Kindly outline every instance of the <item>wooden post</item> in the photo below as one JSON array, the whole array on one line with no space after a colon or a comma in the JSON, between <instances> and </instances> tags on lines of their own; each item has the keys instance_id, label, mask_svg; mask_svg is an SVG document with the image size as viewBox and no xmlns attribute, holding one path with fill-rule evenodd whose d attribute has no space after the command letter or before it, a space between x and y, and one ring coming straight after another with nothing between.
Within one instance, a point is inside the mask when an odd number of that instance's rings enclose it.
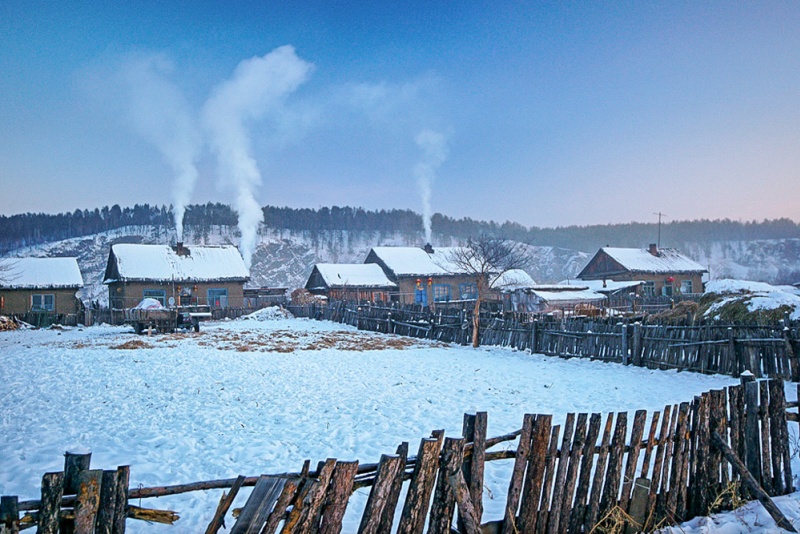
<instances>
[{"instance_id":1,"label":"wooden post","mask_svg":"<svg viewBox=\"0 0 800 534\"><path fill-rule=\"evenodd\" d=\"M711 437L712 444L719 449L747 486L756 496L775 521L779 527L790 532L797 532L793 526L774 503L766 492L754 478L744 464L728 446L720 435L716 432L712 432Z\"/></svg>"},{"instance_id":2,"label":"wooden post","mask_svg":"<svg viewBox=\"0 0 800 534\"><path fill-rule=\"evenodd\" d=\"M338 462L334 470L330 485L330 490L327 501L323 509L322 518L319 534L338 534L342 528L342 522L348 502L352 490L354 478L356 474L358 466L358 461L350 462Z\"/></svg>"},{"instance_id":3,"label":"wooden post","mask_svg":"<svg viewBox=\"0 0 800 534\"><path fill-rule=\"evenodd\" d=\"M539 320L535 319L531 324L531 329L530 352L532 354L538 352L537 340L538 334L538 321Z\"/></svg>"},{"instance_id":4,"label":"wooden post","mask_svg":"<svg viewBox=\"0 0 800 534\"><path fill-rule=\"evenodd\" d=\"M745 371L746 363L737 358L736 343L732 327L727 327L727 336L728 340L727 344L729 357L729 360L733 366L733 377L738 378L743 371Z\"/></svg>"},{"instance_id":5,"label":"wooden post","mask_svg":"<svg viewBox=\"0 0 800 534\"><path fill-rule=\"evenodd\" d=\"M113 534L113 530L115 518L115 514L116 498L118 479L116 470L107 470L102 472L100 497L96 523L95 534Z\"/></svg>"},{"instance_id":6,"label":"wooden post","mask_svg":"<svg viewBox=\"0 0 800 534\"><path fill-rule=\"evenodd\" d=\"M629 365L630 361L628 350L628 328L627 324L621 324L621 342L622 364L625 365Z\"/></svg>"},{"instance_id":7,"label":"wooden post","mask_svg":"<svg viewBox=\"0 0 800 534\"><path fill-rule=\"evenodd\" d=\"M433 502L430 513L428 533L433 534L446 534L450 533L455 507L455 495L450 484L449 478L460 471L464 453L464 438L446 438L444 444L434 496Z\"/></svg>"},{"instance_id":8,"label":"wooden post","mask_svg":"<svg viewBox=\"0 0 800 534\"><path fill-rule=\"evenodd\" d=\"M759 392L755 377L751 372L745 372L740 377L743 388L745 409L744 432L740 438L746 467L760 485L762 480L761 459L759 425L758 402Z\"/></svg>"},{"instance_id":9,"label":"wooden post","mask_svg":"<svg viewBox=\"0 0 800 534\"><path fill-rule=\"evenodd\" d=\"M420 444L416 462L398 528L398 534L419 534L423 532L432 492L435 481L437 462L441 445L439 439L423 439Z\"/></svg>"},{"instance_id":10,"label":"wooden post","mask_svg":"<svg viewBox=\"0 0 800 534\"><path fill-rule=\"evenodd\" d=\"M400 457L400 466L396 475L388 496L387 501L382 514L378 532L391 532L399 498L402 489L404 474L408 456L408 442L404 442L396 449L396 455Z\"/></svg>"},{"instance_id":11,"label":"wooden post","mask_svg":"<svg viewBox=\"0 0 800 534\"><path fill-rule=\"evenodd\" d=\"M516 523L516 519L524 477L525 469L528 461L528 457L531 446L533 424L535 416L531 414L525 414L523 422L522 432L519 439L519 444L516 451L515 462L507 494L505 513L502 532L504 534L512 534L517 530Z\"/></svg>"},{"instance_id":12,"label":"wooden post","mask_svg":"<svg viewBox=\"0 0 800 534\"><path fill-rule=\"evenodd\" d=\"M384 510L387 505L396 477L402 477L403 459L399 456L382 455L372 488L362 515L362 519L358 530L358 534L378 534Z\"/></svg>"},{"instance_id":13,"label":"wooden post","mask_svg":"<svg viewBox=\"0 0 800 534\"><path fill-rule=\"evenodd\" d=\"M113 534L125 534L128 505L128 499L130 472L129 466L119 466L117 469L117 486L115 510L115 516Z\"/></svg>"},{"instance_id":14,"label":"wooden post","mask_svg":"<svg viewBox=\"0 0 800 534\"><path fill-rule=\"evenodd\" d=\"M647 516L647 508L648 498L651 486L651 481L643 476L635 480L630 506L629 514L636 524L629 523L626 528L625 534L634 534L644 530L644 526Z\"/></svg>"},{"instance_id":15,"label":"wooden post","mask_svg":"<svg viewBox=\"0 0 800 534\"><path fill-rule=\"evenodd\" d=\"M642 366L643 340L643 334L642 327L640 322L634 322L633 342L631 360L633 365L638 366Z\"/></svg>"},{"instance_id":16,"label":"wooden post","mask_svg":"<svg viewBox=\"0 0 800 534\"><path fill-rule=\"evenodd\" d=\"M59 516L63 491L64 473L59 472L57 473L48 473L43 476L41 492L41 505L39 511L38 528L37 532L41 534L57 534L59 531Z\"/></svg>"},{"instance_id":17,"label":"wooden post","mask_svg":"<svg viewBox=\"0 0 800 534\"><path fill-rule=\"evenodd\" d=\"M103 473L103 470L87 470L81 472L78 477L78 486L77 501L75 507L75 534L94 534L97 515L99 507Z\"/></svg>"},{"instance_id":18,"label":"wooden post","mask_svg":"<svg viewBox=\"0 0 800 534\"><path fill-rule=\"evenodd\" d=\"M20 529L19 520L19 513L18 496L2 496L0 499L0 528L4 533L15 534L19 533Z\"/></svg>"}]
</instances>

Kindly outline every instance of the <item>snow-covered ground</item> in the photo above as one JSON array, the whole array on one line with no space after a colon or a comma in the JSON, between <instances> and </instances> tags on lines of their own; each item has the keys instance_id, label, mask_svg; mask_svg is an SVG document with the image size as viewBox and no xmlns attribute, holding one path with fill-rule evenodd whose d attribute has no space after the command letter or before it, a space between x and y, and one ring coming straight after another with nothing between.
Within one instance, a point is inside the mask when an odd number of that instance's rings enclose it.
<instances>
[{"instance_id":1,"label":"snow-covered ground","mask_svg":"<svg viewBox=\"0 0 800 534\"><path fill-rule=\"evenodd\" d=\"M286 318L265 311L260 318L204 324L201 333L164 336L136 336L126 327L0 332L0 415L0 495L19 495L22 500L38 498L42 474L63 469L63 451L78 448L92 450L92 465L99 469L131 465L131 486L152 486L298 470L307 457L314 463L329 457L372 463L383 453L392 453L400 442L409 440L412 453L432 429L445 428L449 435L459 435L464 412L488 411L490 437L519 429L524 413L553 413L559 421L567 412L601 412L663 408L665 404L687 401L700 392L736 383L729 377L658 371L576 359L564 360L498 348L474 349L362 332L338 324ZM174 528L129 521L130 532L197 532L206 528L222 492L217 490L142 501L142 506L175 509L182 517ZM512 461L486 465L485 519L501 518ZM351 501L351 509L362 508L369 490L359 490ZM351 512L346 518L345 533L357 530L358 516ZM248 492L242 491L233 506L242 506Z\"/></svg>"}]
</instances>

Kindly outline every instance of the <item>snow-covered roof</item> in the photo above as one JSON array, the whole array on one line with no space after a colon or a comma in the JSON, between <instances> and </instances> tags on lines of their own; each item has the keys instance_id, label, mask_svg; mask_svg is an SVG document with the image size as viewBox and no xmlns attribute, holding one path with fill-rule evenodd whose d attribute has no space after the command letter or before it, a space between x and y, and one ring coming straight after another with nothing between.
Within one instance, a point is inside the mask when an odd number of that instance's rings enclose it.
<instances>
[{"instance_id":1,"label":"snow-covered roof","mask_svg":"<svg viewBox=\"0 0 800 534\"><path fill-rule=\"evenodd\" d=\"M348 286L367 287L397 287L396 284L389 280L380 266L376 264L336 264L320 263L315 266L328 287L344 287Z\"/></svg>"},{"instance_id":2,"label":"snow-covered roof","mask_svg":"<svg viewBox=\"0 0 800 534\"><path fill-rule=\"evenodd\" d=\"M643 281L618 281L606 280L605 282L602 280L581 280L577 281L573 280L565 280L559 283L562 285L568 285L584 287L594 291L606 294L626 289L632 289L644 283Z\"/></svg>"},{"instance_id":3,"label":"snow-covered roof","mask_svg":"<svg viewBox=\"0 0 800 534\"><path fill-rule=\"evenodd\" d=\"M460 270L450 263L450 258L455 248L451 247L436 248L431 255L420 247L374 247L370 250L397 276L417 276L448 275L457 274Z\"/></svg>"},{"instance_id":4,"label":"snow-covered roof","mask_svg":"<svg viewBox=\"0 0 800 534\"><path fill-rule=\"evenodd\" d=\"M530 288L536 285L531 276L525 271L521 269L513 269L503 273L492 280L491 287L504 292L510 292L518 290Z\"/></svg>"},{"instance_id":5,"label":"snow-covered roof","mask_svg":"<svg viewBox=\"0 0 800 534\"><path fill-rule=\"evenodd\" d=\"M76 258L66 257L56 258L6 258L0 260L0 287L11 289L78 288L83 287L83 279Z\"/></svg>"},{"instance_id":6,"label":"snow-covered roof","mask_svg":"<svg viewBox=\"0 0 800 534\"><path fill-rule=\"evenodd\" d=\"M677 251L669 248L658 249L657 256L644 249L605 247L601 249L609 256L628 270L632 272L655 273L674 273L707 272L706 268Z\"/></svg>"},{"instance_id":7,"label":"snow-covered roof","mask_svg":"<svg viewBox=\"0 0 800 534\"><path fill-rule=\"evenodd\" d=\"M189 253L179 255L174 248L166 245L124 244L116 244L111 247L111 257L115 260L116 274L111 274L111 270L107 269L105 284L118 280L125 281L190 281L194 282L215 281L243 281L249 279L249 273L239 252L234 246L183 246Z\"/></svg>"},{"instance_id":8,"label":"snow-covered roof","mask_svg":"<svg viewBox=\"0 0 800 534\"><path fill-rule=\"evenodd\" d=\"M545 286L536 286L530 290L534 295L547 302L567 301L571 302L576 301L587 301L592 302L603 301L606 297L605 295L580 286L549 285Z\"/></svg>"}]
</instances>

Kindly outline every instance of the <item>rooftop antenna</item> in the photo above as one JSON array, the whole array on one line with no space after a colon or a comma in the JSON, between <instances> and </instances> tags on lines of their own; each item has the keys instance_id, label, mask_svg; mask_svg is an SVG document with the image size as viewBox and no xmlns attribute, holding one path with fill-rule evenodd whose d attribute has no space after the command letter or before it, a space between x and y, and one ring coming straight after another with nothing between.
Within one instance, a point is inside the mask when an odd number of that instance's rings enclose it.
<instances>
[{"instance_id":1,"label":"rooftop antenna","mask_svg":"<svg viewBox=\"0 0 800 534\"><path fill-rule=\"evenodd\" d=\"M660 244L661 234L661 230L662 216L666 217L667 214L660 212L655 213L654 211L654 214L658 215L658 229L657 248L659 249L661 248Z\"/></svg>"}]
</instances>

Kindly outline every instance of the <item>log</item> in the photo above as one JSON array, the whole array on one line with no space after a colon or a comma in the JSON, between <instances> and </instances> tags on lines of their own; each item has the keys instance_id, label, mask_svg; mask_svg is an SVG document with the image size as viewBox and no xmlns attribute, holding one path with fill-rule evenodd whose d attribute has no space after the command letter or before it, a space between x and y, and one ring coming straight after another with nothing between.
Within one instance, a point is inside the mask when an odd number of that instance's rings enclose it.
<instances>
[{"instance_id":1,"label":"log","mask_svg":"<svg viewBox=\"0 0 800 534\"><path fill-rule=\"evenodd\" d=\"M286 480L281 493L272 511L267 518L266 522L259 534L275 534L280 521L284 519L288 507L294 498L298 489L300 478Z\"/></svg>"},{"instance_id":2,"label":"log","mask_svg":"<svg viewBox=\"0 0 800 534\"><path fill-rule=\"evenodd\" d=\"M464 438L445 438L434 495L433 503L431 507L428 533L433 534L449 534L455 510L455 496L450 488L449 477L461 469L463 458Z\"/></svg>"},{"instance_id":3,"label":"log","mask_svg":"<svg viewBox=\"0 0 800 534\"><path fill-rule=\"evenodd\" d=\"M399 456L393 456L383 455L381 459L381 467L379 467L375 482L373 485L364 510L358 532L360 534L378 534L385 507L387 506L391 491L395 485L395 481L401 474L403 467L402 460L404 459Z\"/></svg>"},{"instance_id":4,"label":"log","mask_svg":"<svg viewBox=\"0 0 800 534\"><path fill-rule=\"evenodd\" d=\"M421 440L419 451L401 516L397 534L419 534L423 532L426 518L435 481L435 476L438 460L441 440L432 438Z\"/></svg>"},{"instance_id":5,"label":"log","mask_svg":"<svg viewBox=\"0 0 800 534\"><path fill-rule=\"evenodd\" d=\"M78 484L77 501L75 507L75 534L93 534L100 502L100 496L103 474L103 470L85 470L78 473L77 480Z\"/></svg>"},{"instance_id":6,"label":"log","mask_svg":"<svg viewBox=\"0 0 800 534\"><path fill-rule=\"evenodd\" d=\"M404 442L397 448L396 453L400 458L400 466L390 489L381 519L378 532L390 532L394 523L394 519L403 483L408 455L408 442Z\"/></svg>"},{"instance_id":7,"label":"log","mask_svg":"<svg viewBox=\"0 0 800 534\"><path fill-rule=\"evenodd\" d=\"M39 511L38 529L37 532L41 534L58 534L59 530L59 520L60 504L62 499L63 491L64 473L48 473L44 475L42 480L41 499L42 505Z\"/></svg>"},{"instance_id":8,"label":"log","mask_svg":"<svg viewBox=\"0 0 800 534\"><path fill-rule=\"evenodd\" d=\"M320 518L332 475L334 471L336 463L336 459L328 459L316 470L319 474L317 480L317 484L312 488L310 500L305 517L301 521L297 532L316 532L319 526Z\"/></svg>"},{"instance_id":9,"label":"log","mask_svg":"<svg viewBox=\"0 0 800 534\"><path fill-rule=\"evenodd\" d=\"M19 532L20 526L18 500L17 496L2 496L0 499L0 528L4 533L15 534Z\"/></svg>"},{"instance_id":10,"label":"log","mask_svg":"<svg viewBox=\"0 0 800 534\"><path fill-rule=\"evenodd\" d=\"M115 519L116 498L118 479L116 470L103 471L102 478L99 505L95 529L95 534L113 534Z\"/></svg>"},{"instance_id":11,"label":"log","mask_svg":"<svg viewBox=\"0 0 800 534\"><path fill-rule=\"evenodd\" d=\"M717 432L711 432L711 443L718 448L734 469L739 475L744 483L753 493L762 504L774 520L779 527L790 532L798 532L775 504L766 492L747 469L743 462L738 457Z\"/></svg>"},{"instance_id":12,"label":"log","mask_svg":"<svg viewBox=\"0 0 800 534\"><path fill-rule=\"evenodd\" d=\"M477 510L475 509L470 489L467 485L462 470L458 470L449 477L449 484L456 502L459 508L459 517L463 524L463 532L466 534L481 534L480 523Z\"/></svg>"},{"instance_id":13,"label":"log","mask_svg":"<svg viewBox=\"0 0 800 534\"><path fill-rule=\"evenodd\" d=\"M516 528L515 524L520 498L524 476L531 444L534 416L531 414L524 414L523 428L518 447L515 456L515 462L507 494L505 511L502 534L512 534Z\"/></svg>"},{"instance_id":14,"label":"log","mask_svg":"<svg viewBox=\"0 0 800 534\"><path fill-rule=\"evenodd\" d=\"M114 534L124 534L126 529L126 520L129 516L128 495L130 476L130 466L119 466L117 469L117 487L115 509L115 515L113 531Z\"/></svg>"},{"instance_id":15,"label":"log","mask_svg":"<svg viewBox=\"0 0 800 534\"><path fill-rule=\"evenodd\" d=\"M245 477L240 475L236 480L228 493L223 493L223 494L214 516L206 529L205 534L216 534L221 527L225 525L224 518L243 484Z\"/></svg>"},{"instance_id":16,"label":"log","mask_svg":"<svg viewBox=\"0 0 800 534\"><path fill-rule=\"evenodd\" d=\"M327 501L322 511L322 518L319 530L320 534L337 534L341 531L343 518L353 486L353 482L358 466L358 461L350 462L338 462L332 476Z\"/></svg>"}]
</instances>

